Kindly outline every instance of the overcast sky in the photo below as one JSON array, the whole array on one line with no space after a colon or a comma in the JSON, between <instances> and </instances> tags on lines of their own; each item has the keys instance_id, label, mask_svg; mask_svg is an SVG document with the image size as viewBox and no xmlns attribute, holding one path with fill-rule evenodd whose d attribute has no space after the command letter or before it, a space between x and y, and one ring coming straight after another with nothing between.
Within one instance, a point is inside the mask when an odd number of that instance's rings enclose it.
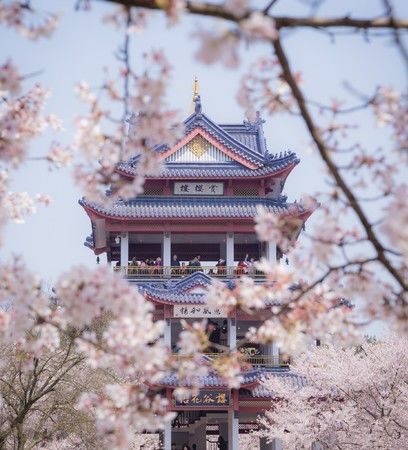
<instances>
[{"instance_id":1,"label":"overcast sky","mask_svg":"<svg viewBox=\"0 0 408 450\"><path fill-rule=\"evenodd\" d=\"M51 140L56 137L63 143L71 143L73 136L73 119L84 110L73 94L73 87L78 81L86 80L93 86L98 87L103 79L103 68L107 67L114 78L119 70L113 54L123 39L122 34L109 25L102 24L101 18L116 6L100 1L94 1L92 12L75 12L72 0L33 0L33 4L42 9L62 12L61 24L52 38L33 43L21 38L13 31L0 28L0 62L11 56L24 73L41 72L32 82L37 81L52 89L52 96L48 103L47 112L53 112L64 120L65 132L60 136L48 134L32 143L30 154L37 157L45 154ZM2 261L13 254L23 254L29 265L49 282L72 265L82 263L91 266L95 264L95 255L82 245L85 237L90 234L90 222L78 203L81 193L73 184L69 170L49 172L45 164L40 162L29 162L14 175L13 189L32 193L49 193L54 201L48 208L40 207L37 214L29 218L24 225L8 225L5 235L5 247L1 249ZM377 84L386 84L404 90L404 74L398 54L387 40L379 39L369 43L361 37L351 36L339 37L334 45L328 36L318 31L303 30L288 33L284 42L294 68L303 72L303 87L308 98L328 103L328 99L345 97L343 82L349 81L357 88L370 94ZM209 67L197 63L193 56L198 44L190 35L198 25L209 26L214 21L195 17L185 18L181 26L169 29L160 12L151 19L147 31L132 37L132 62L136 70L141 63L140 53L151 48L164 48L174 69L168 97L169 103L180 111L183 119L190 109L193 77L197 75L200 81L203 110L213 120L224 123L240 122L245 118L235 98L241 75L252 61L271 52L265 44L242 49L242 67L238 70L226 70L218 65ZM324 187L325 175L320 164L310 149L308 137L299 118L280 115L269 117L264 115L267 144L270 152L279 152L288 149L296 151L302 162L289 177L285 190L291 201L306 193L311 194ZM374 0L331 0L319 10L319 15L334 15L347 12L356 16L375 16L381 12L381 3ZM372 117L355 115L361 127L357 132L362 143L373 149L382 142L386 144L387 134L376 128ZM280 0L275 13L307 14L308 9L302 2L291 0ZM396 2L399 14L408 16L408 1L402 0Z\"/></svg>"}]
</instances>

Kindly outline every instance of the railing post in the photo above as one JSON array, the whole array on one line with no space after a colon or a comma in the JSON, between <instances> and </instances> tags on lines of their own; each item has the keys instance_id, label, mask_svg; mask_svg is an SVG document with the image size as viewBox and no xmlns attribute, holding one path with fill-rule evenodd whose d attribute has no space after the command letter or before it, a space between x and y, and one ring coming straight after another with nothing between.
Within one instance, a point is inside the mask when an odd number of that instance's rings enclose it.
<instances>
[{"instance_id":1,"label":"railing post","mask_svg":"<svg viewBox=\"0 0 408 450\"><path fill-rule=\"evenodd\" d=\"M168 318L165 320L164 337L164 343L170 350L171 348L171 320L172 319Z\"/></svg>"},{"instance_id":2,"label":"railing post","mask_svg":"<svg viewBox=\"0 0 408 450\"><path fill-rule=\"evenodd\" d=\"M169 232L164 232L163 235L162 249L163 255L162 253L163 273L165 275L170 275L170 270L168 274L167 273L167 267L168 269L171 265L171 233Z\"/></svg>"},{"instance_id":3,"label":"railing post","mask_svg":"<svg viewBox=\"0 0 408 450\"><path fill-rule=\"evenodd\" d=\"M267 360L269 364L273 367L274 366L279 366L280 364L279 348L276 342L271 343L264 346L265 355L267 356Z\"/></svg>"},{"instance_id":4,"label":"railing post","mask_svg":"<svg viewBox=\"0 0 408 450\"><path fill-rule=\"evenodd\" d=\"M120 266L121 266L125 276L127 275L129 259L129 233L127 232L122 232L121 234L120 249Z\"/></svg>"},{"instance_id":5,"label":"railing post","mask_svg":"<svg viewBox=\"0 0 408 450\"><path fill-rule=\"evenodd\" d=\"M277 262L276 253L277 253L276 242L271 241L267 241L266 244L266 255L265 255L267 259L270 263L274 264Z\"/></svg>"},{"instance_id":6,"label":"railing post","mask_svg":"<svg viewBox=\"0 0 408 450\"><path fill-rule=\"evenodd\" d=\"M234 268L234 233L232 232L227 232L226 235L226 258L227 274L228 278L233 276Z\"/></svg>"},{"instance_id":7,"label":"railing post","mask_svg":"<svg viewBox=\"0 0 408 450\"><path fill-rule=\"evenodd\" d=\"M231 350L236 348L236 319L234 318L229 318L227 322L227 332L228 346Z\"/></svg>"}]
</instances>

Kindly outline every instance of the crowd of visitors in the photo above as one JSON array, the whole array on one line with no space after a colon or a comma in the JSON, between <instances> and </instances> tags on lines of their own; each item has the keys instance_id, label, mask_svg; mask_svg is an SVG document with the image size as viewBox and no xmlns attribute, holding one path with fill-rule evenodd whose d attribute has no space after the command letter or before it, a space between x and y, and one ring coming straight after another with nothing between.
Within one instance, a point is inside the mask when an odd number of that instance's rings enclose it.
<instances>
[{"instance_id":1,"label":"crowd of visitors","mask_svg":"<svg viewBox=\"0 0 408 450\"><path fill-rule=\"evenodd\" d=\"M217 275L222 276L227 274L227 267L225 259L220 258L214 266L210 267L202 265L200 255L196 256L187 262L178 260L178 255L174 254L171 262L171 266L169 269L169 274L182 276L187 275L197 271L205 272L211 275ZM154 258L148 258L144 260L138 260L135 256L128 264L128 274L141 275L160 274L164 274L163 262L161 257ZM235 275L247 274L251 275L256 273L255 259L247 254L244 260L238 262L231 272ZM120 267L120 262L116 262L116 267Z\"/></svg>"}]
</instances>

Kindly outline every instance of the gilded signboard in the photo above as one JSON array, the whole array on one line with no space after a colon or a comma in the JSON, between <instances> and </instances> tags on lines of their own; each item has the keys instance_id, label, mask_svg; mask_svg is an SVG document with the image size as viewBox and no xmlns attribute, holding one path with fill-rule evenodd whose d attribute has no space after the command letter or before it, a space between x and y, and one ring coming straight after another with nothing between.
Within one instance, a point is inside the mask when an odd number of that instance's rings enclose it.
<instances>
[{"instance_id":1,"label":"gilded signboard","mask_svg":"<svg viewBox=\"0 0 408 450\"><path fill-rule=\"evenodd\" d=\"M207 390L200 390L199 394L186 399L176 401L176 406L183 406L194 407L199 406L222 407L229 406L230 402L230 396L229 391Z\"/></svg>"}]
</instances>

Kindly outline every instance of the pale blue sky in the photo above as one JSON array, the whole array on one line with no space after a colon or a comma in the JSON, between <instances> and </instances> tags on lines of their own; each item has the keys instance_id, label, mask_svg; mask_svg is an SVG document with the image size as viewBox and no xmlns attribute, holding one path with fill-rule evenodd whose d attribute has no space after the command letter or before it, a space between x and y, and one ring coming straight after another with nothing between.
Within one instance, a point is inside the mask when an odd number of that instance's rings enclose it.
<instances>
[{"instance_id":1,"label":"pale blue sky","mask_svg":"<svg viewBox=\"0 0 408 450\"><path fill-rule=\"evenodd\" d=\"M0 29L0 62L11 56L24 73L43 72L34 80L52 88L52 96L48 102L47 111L55 113L63 119L66 131L60 136L46 135L32 143L30 152L34 157L45 154L51 140L56 137L63 143L70 143L73 137L73 120L83 109L73 93L73 84L85 79L93 86L98 86L103 78L102 68L107 66L114 77L118 67L113 54L124 37L109 25L101 24L101 17L112 10L114 5L98 1L93 2L93 12L75 12L72 0L33 0L33 4L42 9L62 12L61 23L53 38L34 43L26 41L11 30ZM10 224L5 231L5 245L1 250L1 261L13 254L23 254L30 267L50 282L59 274L74 264L83 263L90 266L95 265L95 256L83 244L84 238L91 232L89 220L77 201L81 194L71 181L70 170L49 172L44 162L29 162L14 175L13 190L26 190L33 194L40 192L49 193L55 201L47 208L40 207L38 213L27 220L25 225ZM342 82L349 80L360 90L371 93L377 84L387 84L402 90L406 81L400 57L388 40L378 39L368 43L361 37L351 36L338 37L334 45L325 34L310 30L289 32L284 42L294 68L302 71L305 80L303 86L308 98L325 102L334 97L345 97ZM182 111L183 118L190 108L192 79L196 76L200 78L203 111L218 122L241 122L244 117L235 97L241 75L251 61L271 50L264 44L242 49L243 64L239 70L226 70L218 65L208 67L196 62L193 57L197 44L190 36L197 24L210 25L213 20L194 17L185 18L181 26L169 29L160 13L150 20L148 31L132 37L132 58L135 69L141 63L140 53L151 48L164 48L174 69L172 80L169 85L169 103ZM297 152L302 161L289 177L285 191L291 200L324 187L324 173L317 159L308 149L310 139L305 132L303 125L297 118L280 115L270 117L264 116L268 147L273 153L290 149ZM381 12L381 2L374 0L328 0L319 12L320 16L350 13L356 16L375 16ZM380 142L387 143L387 134L376 129L373 119L362 114L354 117L363 126L356 133L365 146L375 149ZM307 14L309 10L300 1L282 0L276 6L276 13ZM408 1L401 0L394 2L400 15L408 16Z\"/></svg>"}]
</instances>

